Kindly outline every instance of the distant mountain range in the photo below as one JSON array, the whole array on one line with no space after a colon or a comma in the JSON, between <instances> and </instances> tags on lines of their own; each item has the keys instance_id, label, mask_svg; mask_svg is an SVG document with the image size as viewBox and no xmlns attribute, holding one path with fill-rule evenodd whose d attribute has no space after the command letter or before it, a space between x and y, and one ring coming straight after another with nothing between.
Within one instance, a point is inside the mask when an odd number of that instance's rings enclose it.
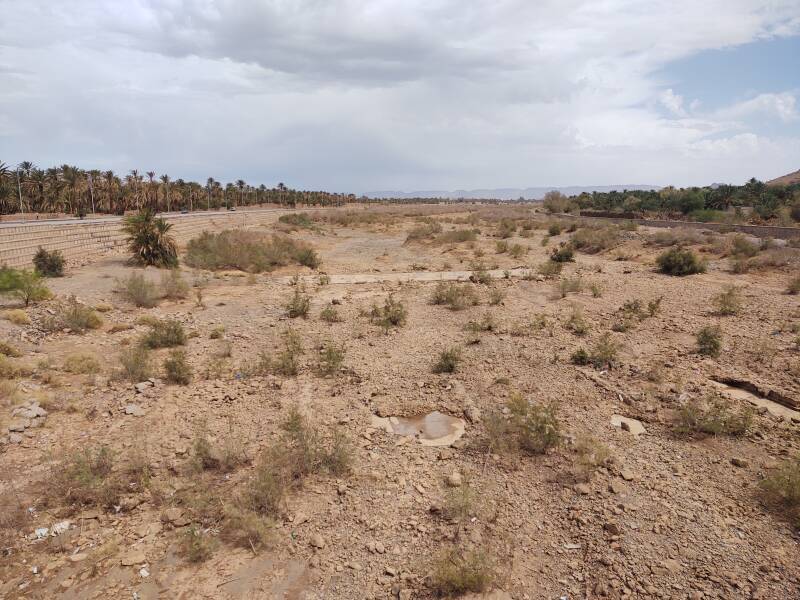
<instances>
[{"instance_id":1,"label":"distant mountain range","mask_svg":"<svg viewBox=\"0 0 800 600\"><path fill-rule=\"evenodd\" d=\"M522 197L527 200L541 200L548 191L558 191L568 196L577 195L582 193L619 191L628 190L659 190L662 186L634 184L626 185L584 186L550 187L506 188L445 191L441 190L422 190L409 192L393 191L378 191L368 192L363 195L372 198L398 198L402 199L415 198L451 198L516 200Z\"/></svg>"},{"instance_id":2,"label":"distant mountain range","mask_svg":"<svg viewBox=\"0 0 800 600\"><path fill-rule=\"evenodd\" d=\"M800 170L788 174L774 179L767 182L766 181L767 185L780 185L784 186L793 184L800 183Z\"/></svg>"}]
</instances>

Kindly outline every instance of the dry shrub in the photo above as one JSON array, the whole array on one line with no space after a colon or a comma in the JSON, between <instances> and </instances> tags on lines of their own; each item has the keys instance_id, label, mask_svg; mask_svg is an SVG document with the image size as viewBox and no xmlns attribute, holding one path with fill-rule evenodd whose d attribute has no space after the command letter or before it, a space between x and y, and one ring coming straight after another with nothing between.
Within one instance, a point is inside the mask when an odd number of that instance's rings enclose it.
<instances>
[{"instance_id":1,"label":"dry shrub","mask_svg":"<svg viewBox=\"0 0 800 600\"><path fill-rule=\"evenodd\" d=\"M729 285L721 292L712 298L712 302L715 308L715 314L719 316L730 316L739 314L742 308L742 301L740 288L733 285Z\"/></svg>"},{"instance_id":2,"label":"dry shrub","mask_svg":"<svg viewBox=\"0 0 800 600\"><path fill-rule=\"evenodd\" d=\"M178 269L170 269L161 276L161 290L163 298L174 300L188 298L189 294L189 284L183 278Z\"/></svg>"},{"instance_id":3,"label":"dry shrub","mask_svg":"<svg viewBox=\"0 0 800 600\"><path fill-rule=\"evenodd\" d=\"M479 231L475 229L464 229L460 230L456 230L444 232L437 236L434 241L438 244L453 244L476 241Z\"/></svg>"},{"instance_id":4,"label":"dry shrub","mask_svg":"<svg viewBox=\"0 0 800 600\"><path fill-rule=\"evenodd\" d=\"M583 279L579 276L572 277L568 277L560 280L557 285L554 294L555 298L564 298L571 293L580 293L583 289Z\"/></svg>"},{"instance_id":5,"label":"dry shrub","mask_svg":"<svg viewBox=\"0 0 800 600\"><path fill-rule=\"evenodd\" d=\"M333 305L326 305L320 312L320 319L328 323L334 323L341 322L342 319L337 310Z\"/></svg>"},{"instance_id":6,"label":"dry shrub","mask_svg":"<svg viewBox=\"0 0 800 600\"><path fill-rule=\"evenodd\" d=\"M663 247L679 245L689 245L702 243L706 240L706 236L698 230L689 228L678 228L674 229L667 229L653 233L647 240L647 244L652 246Z\"/></svg>"},{"instance_id":7,"label":"dry shrub","mask_svg":"<svg viewBox=\"0 0 800 600\"><path fill-rule=\"evenodd\" d=\"M547 261L540 264L537 268L537 273L547 278L554 278L558 276L561 272L563 268L563 263L552 261Z\"/></svg>"},{"instance_id":8,"label":"dry shrub","mask_svg":"<svg viewBox=\"0 0 800 600\"><path fill-rule=\"evenodd\" d=\"M168 348L185 345L187 341L187 337L184 329L181 323L177 321L168 319L166 320L156 320L150 324L151 330L141 338L141 344L149 349Z\"/></svg>"},{"instance_id":9,"label":"dry shrub","mask_svg":"<svg viewBox=\"0 0 800 600\"><path fill-rule=\"evenodd\" d=\"M716 358L720 355L722 347L722 334L719 326L705 326L696 334L697 350L699 354Z\"/></svg>"},{"instance_id":10,"label":"dry shrub","mask_svg":"<svg viewBox=\"0 0 800 600\"><path fill-rule=\"evenodd\" d=\"M0 355L1 355L13 358L18 358L23 355L17 348L9 343L4 341L0 341Z\"/></svg>"},{"instance_id":11,"label":"dry shrub","mask_svg":"<svg viewBox=\"0 0 800 600\"><path fill-rule=\"evenodd\" d=\"M188 362L185 350L173 350L165 360L163 365L165 373L165 378L168 383L183 385L188 385L191 381L193 372Z\"/></svg>"},{"instance_id":12,"label":"dry shrub","mask_svg":"<svg viewBox=\"0 0 800 600\"><path fill-rule=\"evenodd\" d=\"M432 220L427 220L411 229L408 234L406 239L406 243L417 241L432 239L438 234L442 232L442 227L440 223L431 219Z\"/></svg>"},{"instance_id":13,"label":"dry shrub","mask_svg":"<svg viewBox=\"0 0 800 600\"><path fill-rule=\"evenodd\" d=\"M760 485L766 499L769 503L779 507L786 511L796 527L800 527L800 456L783 463L771 474L764 479Z\"/></svg>"},{"instance_id":14,"label":"dry shrub","mask_svg":"<svg viewBox=\"0 0 800 600\"><path fill-rule=\"evenodd\" d=\"M278 267L296 263L316 269L321 263L319 257L310 245L282 235L269 235L261 232L238 230L226 230L219 233L204 232L198 237L191 240L187 246L186 263L192 267L211 270L236 269L253 273L270 271Z\"/></svg>"},{"instance_id":15,"label":"dry shrub","mask_svg":"<svg viewBox=\"0 0 800 600\"><path fill-rule=\"evenodd\" d=\"M480 496L468 479L465 479L460 486L448 489L445 498L442 511L444 517L453 521L460 523L464 523L477 513Z\"/></svg>"},{"instance_id":16,"label":"dry shrub","mask_svg":"<svg viewBox=\"0 0 800 600\"><path fill-rule=\"evenodd\" d=\"M789 282L787 286L787 294L791 295L795 295L800 294L800 275L799 275L792 278Z\"/></svg>"},{"instance_id":17,"label":"dry shrub","mask_svg":"<svg viewBox=\"0 0 800 600\"><path fill-rule=\"evenodd\" d=\"M160 297L156 284L150 281L141 273L132 273L132 274L126 278L117 281L118 291L124 296L126 300L138 307L143 308L150 308L154 307L158 304Z\"/></svg>"},{"instance_id":18,"label":"dry shrub","mask_svg":"<svg viewBox=\"0 0 800 600\"><path fill-rule=\"evenodd\" d=\"M571 244L575 249L588 254L595 254L612 248L618 245L621 241L621 237L619 231L616 227L605 227L601 228L582 228L577 230L571 237Z\"/></svg>"},{"instance_id":19,"label":"dry shrub","mask_svg":"<svg viewBox=\"0 0 800 600\"><path fill-rule=\"evenodd\" d=\"M479 304L479 299L473 287L467 284L463 284L439 282L434 289L431 299L431 303L435 305L443 305L455 311L464 309L470 306L475 306Z\"/></svg>"},{"instance_id":20,"label":"dry shrub","mask_svg":"<svg viewBox=\"0 0 800 600\"><path fill-rule=\"evenodd\" d=\"M492 585L496 578L496 567L492 558L485 550L478 548L467 550L454 547L436 558L431 568L430 586L436 594L443 596L459 596L470 592L478 594L487 591Z\"/></svg>"},{"instance_id":21,"label":"dry shrub","mask_svg":"<svg viewBox=\"0 0 800 600\"><path fill-rule=\"evenodd\" d=\"M612 458L611 450L605 444L590 436L582 436L578 438L574 448L576 455L574 463L575 467L575 474L576 478L582 481L589 481L597 469L608 464Z\"/></svg>"},{"instance_id":22,"label":"dry shrub","mask_svg":"<svg viewBox=\"0 0 800 600\"><path fill-rule=\"evenodd\" d=\"M88 506L109 507L116 503L123 492L123 481L113 473L115 458L113 452L106 446L77 450L53 468L47 485L48 503L52 504L63 503L73 507Z\"/></svg>"},{"instance_id":23,"label":"dry shrub","mask_svg":"<svg viewBox=\"0 0 800 600\"><path fill-rule=\"evenodd\" d=\"M100 372L101 368L100 362L95 355L87 352L79 352L67 356L64 362L64 370L70 373L77 374L95 374Z\"/></svg>"},{"instance_id":24,"label":"dry shrub","mask_svg":"<svg viewBox=\"0 0 800 600\"><path fill-rule=\"evenodd\" d=\"M212 556L216 546L216 542L209 532L193 525L182 531L179 553L191 563L199 563L204 562Z\"/></svg>"},{"instance_id":25,"label":"dry shrub","mask_svg":"<svg viewBox=\"0 0 800 600\"><path fill-rule=\"evenodd\" d=\"M733 402L717 394L712 394L701 400L692 398L679 409L676 429L679 433L692 435L701 434L739 436L744 435L752 422L753 414L753 409L749 406L744 405L736 410Z\"/></svg>"},{"instance_id":26,"label":"dry shrub","mask_svg":"<svg viewBox=\"0 0 800 600\"><path fill-rule=\"evenodd\" d=\"M436 362L432 365L432 372L436 374L447 373L451 373L455 372L461 357L461 349L458 347L454 347L441 351Z\"/></svg>"},{"instance_id":27,"label":"dry shrub","mask_svg":"<svg viewBox=\"0 0 800 600\"><path fill-rule=\"evenodd\" d=\"M29 325L31 322L30 318L27 314L23 309L11 309L3 312L3 317L10 322L17 325Z\"/></svg>"},{"instance_id":28,"label":"dry shrub","mask_svg":"<svg viewBox=\"0 0 800 600\"><path fill-rule=\"evenodd\" d=\"M531 453L539 454L559 445L561 440L560 426L557 416L557 403L551 403L544 405L532 404L518 392L513 392L507 404L509 411L508 416L496 413L487 418L486 429L490 447L496 451L503 451L524 450Z\"/></svg>"},{"instance_id":29,"label":"dry shrub","mask_svg":"<svg viewBox=\"0 0 800 600\"><path fill-rule=\"evenodd\" d=\"M685 276L693 274L702 273L706 272L706 264L690 249L678 247L673 247L658 256L656 261L659 271L665 274L675 276Z\"/></svg>"},{"instance_id":30,"label":"dry shrub","mask_svg":"<svg viewBox=\"0 0 800 600\"><path fill-rule=\"evenodd\" d=\"M123 349L120 355L120 362L121 368L118 376L134 383L145 381L152 376L152 367L150 355L150 350L145 346L137 344L129 348Z\"/></svg>"},{"instance_id":31,"label":"dry shrub","mask_svg":"<svg viewBox=\"0 0 800 600\"><path fill-rule=\"evenodd\" d=\"M43 326L46 330L51 331L64 329L68 329L76 333L82 333L88 330L100 328L103 324L103 318L93 308L78 302L75 296L70 296L57 310L55 315L50 316L44 321Z\"/></svg>"},{"instance_id":32,"label":"dry shrub","mask_svg":"<svg viewBox=\"0 0 800 600\"><path fill-rule=\"evenodd\" d=\"M318 372L322 375L327 376L333 375L340 371L344 361L345 351L344 344L338 345L332 342L326 342L321 349L319 355L319 359L317 367Z\"/></svg>"},{"instance_id":33,"label":"dry shrub","mask_svg":"<svg viewBox=\"0 0 800 600\"><path fill-rule=\"evenodd\" d=\"M383 306L373 305L370 311L370 318L372 323L380 326L387 332L392 327L399 327L405 324L407 317L407 310L401 301L395 300L391 294L385 300Z\"/></svg>"},{"instance_id":34,"label":"dry shrub","mask_svg":"<svg viewBox=\"0 0 800 600\"><path fill-rule=\"evenodd\" d=\"M299 285L294 288L293 294L285 305L286 313L289 318L296 318L298 317L307 318L310 308L311 300L309 295L305 291L304 287Z\"/></svg>"}]
</instances>

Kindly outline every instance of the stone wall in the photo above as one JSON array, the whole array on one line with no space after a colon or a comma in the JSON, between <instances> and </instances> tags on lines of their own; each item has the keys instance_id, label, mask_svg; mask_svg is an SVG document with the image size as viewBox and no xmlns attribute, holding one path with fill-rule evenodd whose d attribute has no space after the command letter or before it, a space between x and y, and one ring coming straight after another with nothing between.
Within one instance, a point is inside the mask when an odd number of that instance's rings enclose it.
<instances>
[{"instance_id":1,"label":"stone wall","mask_svg":"<svg viewBox=\"0 0 800 600\"><path fill-rule=\"evenodd\" d=\"M31 268L34 254L40 246L48 250L61 250L69 263L84 264L103 255L123 251L126 244L122 226L122 219L117 216L83 221L75 220L62 220L54 222L9 223L0 225L0 263L15 268ZM204 230L216 231L227 229L262 225L276 221L281 214L292 211L278 209L251 209L232 212L225 211L170 215L165 218L174 225L172 231L178 243L184 243ZM301 209L307 212L325 209Z\"/></svg>"}]
</instances>

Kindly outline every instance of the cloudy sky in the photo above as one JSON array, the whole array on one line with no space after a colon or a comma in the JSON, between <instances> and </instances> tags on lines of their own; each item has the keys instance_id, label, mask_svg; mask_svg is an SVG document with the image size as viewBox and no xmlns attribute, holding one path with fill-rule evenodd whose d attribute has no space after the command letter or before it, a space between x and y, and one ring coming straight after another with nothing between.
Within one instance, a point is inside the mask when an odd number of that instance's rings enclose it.
<instances>
[{"instance_id":1,"label":"cloudy sky","mask_svg":"<svg viewBox=\"0 0 800 600\"><path fill-rule=\"evenodd\" d=\"M249 183L347 191L479 188L636 183L689 185L773 178L800 167L800 0L0 0L0 160L12 164L28 159L42 166L66 163L125 172L133 168L187 178L246 179Z\"/></svg>"}]
</instances>

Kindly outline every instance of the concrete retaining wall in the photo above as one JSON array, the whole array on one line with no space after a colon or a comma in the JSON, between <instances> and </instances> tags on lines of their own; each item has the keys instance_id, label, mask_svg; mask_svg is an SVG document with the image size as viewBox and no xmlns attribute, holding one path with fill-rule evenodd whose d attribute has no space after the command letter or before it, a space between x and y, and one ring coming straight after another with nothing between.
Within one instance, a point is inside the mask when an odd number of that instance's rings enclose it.
<instances>
[{"instance_id":1,"label":"concrete retaining wall","mask_svg":"<svg viewBox=\"0 0 800 600\"><path fill-rule=\"evenodd\" d=\"M610 217L578 216L567 214L560 214L556 216L572 219L602 221L616 223L636 223L637 225L662 228L686 228L726 232L734 231L748 234L755 237L781 239L800 239L800 227L788 227L715 223L709 223L681 221L615 218Z\"/></svg>"},{"instance_id":2,"label":"concrete retaining wall","mask_svg":"<svg viewBox=\"0 0 800 600\"><path fill-rule=\"evenodd\" d=\"M34 254L40 246L48 250L61 250L69 263L83 264L104 255L125 250L125 236L122 230L122 218L109 217L100 219L83 221L73 220L64 220L53 223L41 222L3 224L0 228L0 264L18 268L31 268ZM290 211L283 209L251 209L232 212L217 212L168 215L164 217L173 225L172 232L178 243L184 243L204 230L218 231L223 229L238 228L260 225L276 221L280 215ZM325 209L301 209L307 212Z\"/></svg>"}]
</instances>

